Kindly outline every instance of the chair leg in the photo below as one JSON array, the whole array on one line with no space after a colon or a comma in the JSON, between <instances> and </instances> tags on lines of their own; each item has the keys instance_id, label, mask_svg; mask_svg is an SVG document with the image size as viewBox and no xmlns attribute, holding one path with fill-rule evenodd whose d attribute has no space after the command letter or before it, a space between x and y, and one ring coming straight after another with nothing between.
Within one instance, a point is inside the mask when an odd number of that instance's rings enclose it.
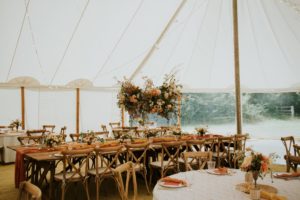
<instances>
[{"instance_id":1,"label":"chair leg","mask_svg":"<svg viewBox=\"0 0 300 200\"><path fill-rule=\"evenodd\" d=\"M62 189L61 196L61 200L64 200L65 196L65 186L67 186L63 183L62 182L61 191Z\"/></svg>"},{"instance_id":2,"label":"chair leg","mask_svg":"<svg viewBox=\"0 0 300 200\"><path fill-rule=\"evenodd\" d=\"M151 186L152 185L152 181L153 171L152 167L150 167L150 176L149 185Z\"/></svg>"},{"instance_id":3,"label":"chair leg","mask_svg":"<svg viewBox=\"0 0 300 200\"><path fill-rule=\"evenodd\" d=\"M87 199L88 200L90 200L90 198L88 186L88 180L86 180L88 179L84 180L84 184L83 185L86 191Z\"/></svg>"},{"instance_id":4,"label":"chair leg","mask_svg":"<svg viewBox=\"0 0 300 200\"><path fill-rule=\"evenodd\" d=\"M144 181L145 179L145 183L147 190L148 194L150 194L150 192L147 179L146 172L144 169L142 176L143 174ZM151 177L150 176L150 178L151 178Z\"/></svg>"}]
</instances>

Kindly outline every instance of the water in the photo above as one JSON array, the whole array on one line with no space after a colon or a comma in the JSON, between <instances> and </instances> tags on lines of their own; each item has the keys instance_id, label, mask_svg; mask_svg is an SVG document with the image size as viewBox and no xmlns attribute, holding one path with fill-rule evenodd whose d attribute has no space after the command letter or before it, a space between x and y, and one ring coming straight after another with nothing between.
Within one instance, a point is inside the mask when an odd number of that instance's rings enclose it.
<instances>
[{"instance_id":1,"label":"water","mask_svg":"<svg viewBox=\"0 0 300 200\"><path fill-rule=\"evenodd\" d=\"M300 144L300 119L292 119L290 120L268 120L257 123L249 124L243 124L243 133L249 133L250 138L246 144L247 147L251 147L256 151L263 153L264 155L268 155L271 153L275 153L281 157L274 162L280 164L285 164L285 161L283 157L286 154L285 149L280 139L281 137L293 135L297 144ZM225 135L231 135L236 133L236 125L232 123L233 124L224 124L208 125L209 132L214 133ZM188 132L195 132L196 125L191 126L183 126L182 129ZM202 124L197 127L203 126Z\"/></svg>"}]
</instances>

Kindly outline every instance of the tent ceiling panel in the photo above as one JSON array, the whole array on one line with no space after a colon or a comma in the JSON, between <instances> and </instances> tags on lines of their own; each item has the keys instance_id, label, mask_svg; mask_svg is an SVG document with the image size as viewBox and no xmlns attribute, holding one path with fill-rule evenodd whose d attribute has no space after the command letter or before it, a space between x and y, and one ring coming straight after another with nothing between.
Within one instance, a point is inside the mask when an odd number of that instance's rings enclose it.
<instances>
[{"instance_id":1,"label":"tent ceiling panel","mask_svg":"<svg viewBox=\"0 0 300 200\"><path fill-rule=\"evenodd\" d=\"M133 0L129 1L107 0L102 1L88 0L47 0L43 1L3 0L0 3L0 86L11 84L10 80L20 77L31 77L42 86L73 86L84 80L84 87L93 87L106 88L115 87L118 80L131 77L165 28L178 7L183 0ZM134 82L142 85L144 75L152 78L156 84L160 84L167 73L174 72L186 91L232 91L234 83L232 18L232 0L188 0L184 5L146 63L140 69L134 78ZM297 76L300 72L300 0L239 0L239 28L241 83L243 91L280 91L297 90L299 83Z\"/></svg>"}]
</instances>

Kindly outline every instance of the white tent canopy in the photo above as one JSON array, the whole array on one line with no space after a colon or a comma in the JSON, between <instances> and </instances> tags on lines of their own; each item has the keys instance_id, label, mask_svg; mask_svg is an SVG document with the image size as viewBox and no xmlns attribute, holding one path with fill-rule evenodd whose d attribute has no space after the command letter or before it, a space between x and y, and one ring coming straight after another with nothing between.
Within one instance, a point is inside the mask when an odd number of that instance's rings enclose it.
<instances>
[{"instance_id":1,"label":"white tent canopy","mask_svg":"<svg viewBox=\"0 0 300 200\"><path fill-rule=\"evenodd\" d=\"M117 82L125 77L133 77L134 82L141 84L143 76L148 76L157 84L161 83L165 74L175 72L185 92L234 92L234 66L232 22L232 0L187 0L173 20L175 11L182 5L183 0L100 0L0 0L0 97L5 101L0 105L2 112L0 122L7 123L13 116L20 117L19 108L11 109L12 101L19 93L14 86L23 86L27 87L26 98L26 122L29 127L35 127L45 123L67 123L57 117L60 113L72 117L68 122L73 131L74 122L75 91L68 88L86 88L81 94L81 127L96 127L100 121L105 123L120 115L118 109L115 105ZM238 0L241 87L243 92L275 92L300 90L300 17L300 0ZM99 112L99 116L91 123L88 110ZM146 63L142 64L152 47L156 47ZM53 88L60 88L51 99ZM49 101L58 103L47 106ZM50 109L57 111L51 115ZM163 35L159 43L155 42ZM14 115L11 110L16 110ZM95 110L91 105L96 106Z\"/></svg>"},{"instance_id":2,"label":"white tent canopy","mask_svg":"<svg viewBox=\"0 0 300 200\"><path fill-rule=\"evenodd\" d=\"M101 1L91 0L0 0L0 81L3 86L18 82L22 84L29 77L29 84L48 86L69 86L77 80L86 80L88 87L110 88L116 86L117 80L121 80L125 77L131 77L152 46L156 45L155 51L141 68L134 78L138 83L142 76L152 77L158 85L165 74L176 70L178 79L184 86L184 90L203 91L234 91L232 15L232 0L187 0L178 14L172 22L159 44L154 44L183 0L132 0L128 1L106 0ZM243 91L266 91L299 90L300 84L298 76L300 72L300 23L300 0L238 0L240 52L241 84Z\"/></svg>"}]
</instances>

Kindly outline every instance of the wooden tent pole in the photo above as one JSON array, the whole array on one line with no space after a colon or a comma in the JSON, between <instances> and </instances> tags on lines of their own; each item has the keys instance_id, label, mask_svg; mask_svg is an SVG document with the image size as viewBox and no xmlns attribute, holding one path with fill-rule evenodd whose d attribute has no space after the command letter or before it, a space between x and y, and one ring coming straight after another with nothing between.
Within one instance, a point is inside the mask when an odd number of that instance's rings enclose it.
<instances>
[{"instance_id":1,"label":"wooden tent pole","mask_svg":"<svg viewBox=\"0 0 300 200\"><path fill-rule=\"evenodd\" d=\"M129 80L133 80L135 77L144 66L147 62L153 53L154 51L157 47L161 41L165 34L168 30L170 27L172 23L175 19L176 17L179 13L186 2L188 0L182 0L181 4L179 6L176 10L171 18L164 29L155 42L145 57L138 66L130 77Z\"/></svg>"},{"instance_id":2,"label":"wooden tent pole","mask_svg":"<svg viewBox=\"0 0 300 200\"><path fill-rule=\"evenodd\" d=\"M181 96L182 95L178 96L178 108L177 123L178 127L181 128Z\"/></svg>"},{"instance_id":3,"label":"wooden tent pole","mask_svg":"<svg viewBox=\"0 0 300 200\"><path fill-rule=\"evenodd\" d=\"M80 105L80 89L78 88L76 88L76 133L79 133L79 117L80 111L79 113Z\"/></svg>"},{"instance_id":4,"label":"wooden tent pole","mask_svg":"<svg viewBox=\"0 0 300 200\"><path fill-rule=\"evenodd\" d=\"M122 106L121 111L121 122L122 128L125 127L125 111L124 106Z\"/></svg>"},{"instance_id":5,"label":"wooden tent pole","mask_svg":"<svg viewBox=\"0 0 300 200\"><path fill-rule=\"evenodd\" d=\"M22 130L26 129L25 128L25 93L23 85L21 88L21 107L22 121Z\"/></svg>"},{"instance_id":6,"label":"wooden tent pole","mask_svg":"<svg viewBox=\"0 0 300 200\"><path fill-rule=\"evenodd\" d=\"M233 27L234 47L234 59L235 79L235 87L236 107L236 114L237 130L237 134L241 134L242 132L242 123L241 104L241 100L240 81L240 74L239 55L239 46L238 27L238 9L237 0L234 0L232 1L233 5Z\"/></svg>"}]
</instances>

